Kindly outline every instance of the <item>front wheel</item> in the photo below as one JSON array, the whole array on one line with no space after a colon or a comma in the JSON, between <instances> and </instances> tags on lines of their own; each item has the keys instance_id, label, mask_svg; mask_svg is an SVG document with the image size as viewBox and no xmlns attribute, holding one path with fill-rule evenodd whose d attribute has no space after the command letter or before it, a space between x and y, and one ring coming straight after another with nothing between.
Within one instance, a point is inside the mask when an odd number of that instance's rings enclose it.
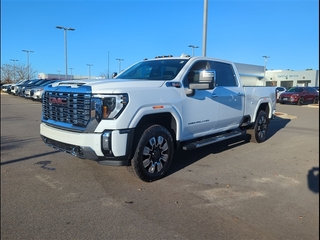
<instances>
[{"instance_id":1,"label":"front wheel","mask_svg":"<svg viewBox=\"0 0 320 240\"><path fill-rule=\"evenodd\" d=\"M268 121L269 121L265 112L261 110L258 114L258 115L254 124L254 125L253 129L248 129L247 132L251 137L250 141L252 142L259 143L264 142L266 139L268 127Z\"/></svg>"},{"instance_id":2,"label":"front wheel","mask_svg":"<svg viewBox=\"0 0 320 240\"><path fill-rule=\"evenodd\" d=\"M167 129L160 125L152 125L144 130L138 142L134 156L131 161L131 166L128 167L128 171L135 176L146 182L149 182L157 180L164 176L168 169L172 161L174 150L173 138L170 133Z\"/></svg>"}]
</instances>

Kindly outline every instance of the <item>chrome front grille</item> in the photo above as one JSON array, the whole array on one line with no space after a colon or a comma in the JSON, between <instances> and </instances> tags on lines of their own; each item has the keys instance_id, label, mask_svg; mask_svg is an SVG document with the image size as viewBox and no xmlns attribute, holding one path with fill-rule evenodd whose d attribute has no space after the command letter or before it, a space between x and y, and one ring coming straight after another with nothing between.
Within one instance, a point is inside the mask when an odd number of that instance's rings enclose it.
<instances>
[{"instance_id":1,"label":"chrome front grille","mask_svg":"<svg viewBox=\"0 0 320 240\"><path fill-rule=\"evenodd\" d=\"M91 114L91 93L67 92L46 91L43 96L42 107L42 119L44 122L66 128L85 128L88 124L90 120Z\"/></svg>"}]
</instances>

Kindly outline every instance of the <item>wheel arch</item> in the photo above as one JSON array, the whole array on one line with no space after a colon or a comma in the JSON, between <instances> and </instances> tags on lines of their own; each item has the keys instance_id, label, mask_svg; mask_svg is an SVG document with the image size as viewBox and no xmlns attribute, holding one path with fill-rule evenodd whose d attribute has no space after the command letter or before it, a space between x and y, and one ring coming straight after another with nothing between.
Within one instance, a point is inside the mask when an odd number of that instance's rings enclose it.
<instances>
[{"instance_id":1,"label":"wheel arch","mask_svg":"<svg viewBox=\"0 0 320 240\"><path fill-rule=\"evenodd\" d=\"M138 129L143 130L148 126L158 124L164 127L169 131L172 136L174 143L174 147L177 148L177 142L176 137L178 133L178 125L177 121L173 115L169 112L161 112L163 113L149 114L145 115L141 118L136 127L137 131L136 132L139 136L142 132Z\"/></svg>"},{"instance_id":2,"label":"wheel arch","mask_svg":"<svg viewBox=\"0 0 320 240\"><path fill-rule=\"evenodd\" d=\"M268 117L268 119L272 118L272 112L270 112L270 108L271 109L268 102L264 102L262 103L261 103L257 109L254 114L253 122L255 122L258 115L261 110L265 112Z\"/></svg>"}]
</instances>

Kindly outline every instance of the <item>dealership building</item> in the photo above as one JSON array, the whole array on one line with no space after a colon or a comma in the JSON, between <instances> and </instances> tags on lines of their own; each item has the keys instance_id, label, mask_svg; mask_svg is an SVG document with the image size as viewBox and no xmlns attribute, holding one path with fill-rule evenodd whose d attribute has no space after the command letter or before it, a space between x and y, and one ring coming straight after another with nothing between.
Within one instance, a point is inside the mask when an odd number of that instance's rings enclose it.
<instances>
[{"instance_id":1,"label":"dealership building","mask_svg":"<svg viewBox=\"0 0 320 240\"><path fill-rule=\"evenodd\" d=\"M287 88L287 89L294 86L304 86L319 87L319 70L310 70L300 71L280 70L267 70L265 76L266 86L281 86Z\"/></svg>"}]
</instances>

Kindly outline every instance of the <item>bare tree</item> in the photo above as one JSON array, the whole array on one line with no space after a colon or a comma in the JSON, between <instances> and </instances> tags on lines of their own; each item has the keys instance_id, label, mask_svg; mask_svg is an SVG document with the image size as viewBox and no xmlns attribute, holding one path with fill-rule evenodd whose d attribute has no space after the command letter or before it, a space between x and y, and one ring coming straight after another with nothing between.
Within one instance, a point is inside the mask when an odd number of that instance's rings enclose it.
<instances>
[{"instance_id":1,"label":"bare tree","mask_svg":"<svg viewBox=\"0 0 320 240\"><path fill-rule=\"evenodd\" d=\"M12 82L13 70L13 66L8 64L3 64L1 67L1 83L10 83Z\"/></svg>"},{"instance_id":2,"label":"bare tree","mask_svg":"<svg viewBox=\"0 0 320 240\"><path fill-rule=\"evenodd\" d=\"M30 78L30 79L35 78L36 74L36 70L34 70L29 64L29 67L21 64L17 64L14 66L10 64L3 64L1 67L1 82L4 83L11 83L24 79L28 79L28 75ZM28 72L29 69L29 74Z\"/></svg>"},{"instance_id":3,"label":"bare tree","mask_svg":"<svg viewBox=\"0 0 320 240\"><path fill-rule=\"evenodd\" d=\"M106 69L105 71L100 73L100 77L103 78L107 79L109 75L108 76L108 72Z\"/></svg>"}]
</instances>

